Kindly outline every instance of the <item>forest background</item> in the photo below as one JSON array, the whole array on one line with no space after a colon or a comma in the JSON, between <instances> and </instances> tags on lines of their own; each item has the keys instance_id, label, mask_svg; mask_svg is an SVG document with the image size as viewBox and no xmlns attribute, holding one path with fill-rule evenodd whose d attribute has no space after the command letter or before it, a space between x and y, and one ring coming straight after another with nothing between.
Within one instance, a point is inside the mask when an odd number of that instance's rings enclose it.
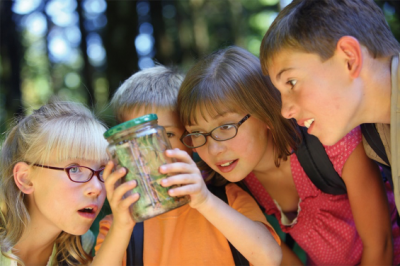
<instances>
[{"instance_id":1,"label":"forest background","mask_svg":"<svg viewBox=\"0 0 400 266\"><path fill-rule=\"evenodd\" d=\"M0 131L4 133L15 115L27 114L44 104L53 96L66 100L82 102L93 110L110 126L115 125L114 117L108 105L110 98L121 83L138 70L153 66L156 62L170 66L176 66L184 73L201 57L213 51L231 45L241 46L258 56L261 39L280 10L292 0L164 0L156 1L142 0L138 1L72 0L0 0ZM395 36L400 41L400 1L375 1L382 9Z\"/></svg>"},{"instance_id":2,"label":"forest background","mask_svg":"<svg viewBox=\"0 0 400 266\"><path fill-rule=\"evenodd\" d=\"M218 49L231 45L243 47L258 57L261 39L281 9L291 2L291 0L153 0L120 0L116 1L94 0L0 0L0 133L6 132L16 116L29 114L55 96L60 99L81 102L96 112L99 117L110 127L115 125L114 115L108 105L110 99L119 85L137 71L152 66L156 63L178 67L184 74L200 58ZM390 27L396 38L400 41L400 0L390 1L374 1L382 8ZM111 211L106 203L91 229L94 233L98 233L98 221ZM285 241L285 235L279 229L278 221L272 217L266 217ZM294 251L305 262L305 253L294 243ZM0 142L5 135L0 134Z\"/></svg>"}]
</instances>

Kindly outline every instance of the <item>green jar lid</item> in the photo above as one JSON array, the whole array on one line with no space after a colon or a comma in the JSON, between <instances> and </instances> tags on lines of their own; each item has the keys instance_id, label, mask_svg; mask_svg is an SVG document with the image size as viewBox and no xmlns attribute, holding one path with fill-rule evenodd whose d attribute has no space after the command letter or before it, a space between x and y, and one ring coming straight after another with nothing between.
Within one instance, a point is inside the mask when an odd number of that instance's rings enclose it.
<instances>
[{"instance_id":1,"label":"green jar lid","mask_svg":"<svg viewBox=\"0 0 400 266\"><path fill-rule=\"evenodd\" d=\"M106 131L103 135L106 139L110 137L115 134L119 133L122 131L127 129L153 120L157 120L158 118L156 114L148 114L143 116L124 122L113 127Z\"/></svg>"}]
</instances>

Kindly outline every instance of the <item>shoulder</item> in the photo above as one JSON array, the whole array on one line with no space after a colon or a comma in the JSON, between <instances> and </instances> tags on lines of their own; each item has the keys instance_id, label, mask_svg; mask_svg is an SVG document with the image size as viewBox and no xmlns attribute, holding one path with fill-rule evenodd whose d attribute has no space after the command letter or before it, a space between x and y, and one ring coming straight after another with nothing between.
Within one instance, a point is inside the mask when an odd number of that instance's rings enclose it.
<instances>
[{"instance_id":1,"label":"shoulder","mask_svg":"<svg viewBox=\"0 0 400 266\"><path fill-rule=\"evenodd\" d=\"M247 192L241 188L241 187L234 183L230 183L225 186L226 193L228 200L230 206L235 209L240 208L246 207L247 208L254 208L259 209L259 207L255 199Z\"/></svg>"},{"instance_id":2,"label":"shoulder","mask_svg":"<svg viewBox=\"0 0 400 266\"><path fill-rule=\"evenodd\" d=\"M341 175L343 167L346 161L356 148L362 141L362 137L361 130L359 126L357 126L340 140L336 144L329 146L323 145L329 158L334 166L335 170Z\"/></svg>"}]
</instances>

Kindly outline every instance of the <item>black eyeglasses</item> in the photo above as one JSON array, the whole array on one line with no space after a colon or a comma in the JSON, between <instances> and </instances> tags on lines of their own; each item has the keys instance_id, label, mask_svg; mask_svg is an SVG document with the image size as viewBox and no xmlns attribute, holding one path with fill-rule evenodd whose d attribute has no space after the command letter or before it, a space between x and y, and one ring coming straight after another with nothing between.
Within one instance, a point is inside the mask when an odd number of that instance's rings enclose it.
<instances>
[{"instance_id":1,"label":"black eyeglasses","mask_svg":"<svg viewBox=\"0 0 400 266\"><path fill-rule=\"evenodd\" d=\"M185 134L181 137L181 141L186 147L191 148L197 148L202 146L206 144L207 140L207 135L217 141L225 141L234 138L237 134L239 126L243 124L250 116L250 114L248 114L237 123L231 124L226 124L215 128L208 133L195 133Z\"/></svg>"},{"instance_id":2,"label":"black eyeglasses","mask_svg":"<svg viewBox=\"0 0 400 266\"><path fill-rule=\"evenodd\" d=\"M84 166L75 166L77 165L67 167L65 168L54 167L38 164L33 164L34 166L56 170L65 171L67 174L69 179L73 182L80 183L84 183L88 182L95 176L102 182L104 183L103 172L104 172L104 168L102 168L98 170L94 170L88 167Z\"/></svg>"}]
</instances>

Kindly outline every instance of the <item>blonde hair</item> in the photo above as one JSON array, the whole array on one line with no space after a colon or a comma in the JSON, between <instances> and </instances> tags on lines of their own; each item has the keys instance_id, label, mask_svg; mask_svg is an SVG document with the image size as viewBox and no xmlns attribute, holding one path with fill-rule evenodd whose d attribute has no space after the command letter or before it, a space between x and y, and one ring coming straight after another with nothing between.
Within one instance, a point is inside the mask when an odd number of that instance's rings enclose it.
<instances>
[{"instance_id":1,"label":"blonde hair","mask_svg":"<svg viewBox=\"0 0 400 266\"><path fill-rule=\"evenodd\" d=\"M136 110L143 107L147 110L151 110L153 108L161 108L174 111L176 110L177 102L176 102L179 89L184 77L177 69L160 65L154 67L145 69L135 73L120 86L112 97L111 104L118 122L122 122L124 115L129 112Z\"/></svg>"},{"instance_id":2,"label":"blonde hair","mask_svg":"<svg viewBox=\"0 0 400 266\"><path fill-rule=\"evenodd\" d=\"M106 151L107 143L102 134L107 129L94 115L91 111L80 103L54 101L47 104L36 110L30 115L17 121L7 135L1 149L0 164L0 241L2 254L25 265L16 255L7 256L5 253L19 241L30 219L23 197L23 194L16 185L13 178L13 169L17 162L23 162L47 164L51 157L52 162L59 162L72 159L81 159L97 161L107 161L108 157ZM62 232L56 241L58 253L57 258L70 264L86 265L91 261L91 256L85 253L81 245L79 237Z\"/></svg>"},{"instance_id":3,"label":"blonde hair","mask_svg":"<svg viewBox=\"0 0 400 266\"><path fill-rule=\"evenodd\" d=\"M276 166L279 166L281 159L286 160L293 150L298 145L299 140L294 121L287 120L282 116L280 111L281 103L278 92L272 84L269 78L263 75L258 58L243 48L233 46L215 52L207 56L194 65L188 72L181 86L178 96L178 110L180 114L180 118L184 125L190 125L197 122L196 113L198 109L203 117L205 117L205 112L220 114L227 112L241 112L250 114L268 125L274 141L274 161Z\"/></svg>"}]
</instances>

